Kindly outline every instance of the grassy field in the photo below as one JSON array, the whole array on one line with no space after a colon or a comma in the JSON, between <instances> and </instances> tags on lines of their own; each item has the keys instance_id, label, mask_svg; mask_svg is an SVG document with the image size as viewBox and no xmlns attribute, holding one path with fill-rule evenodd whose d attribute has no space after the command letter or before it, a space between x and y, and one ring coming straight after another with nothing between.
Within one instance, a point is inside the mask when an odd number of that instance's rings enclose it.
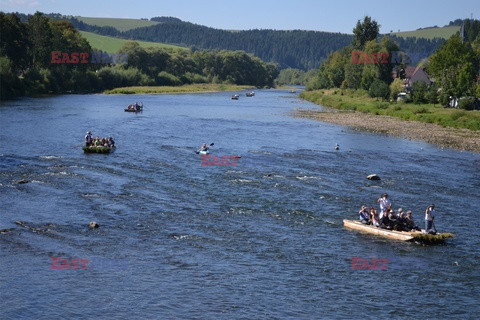
<instances>
[{"instance_id":1,"label":"grassy field","mask_svg":"<svg viewBox=\"0 0 480 320\"><path fill-rule=\"evenodd\" d=\"M168 94L187 93L210 92L233 91L240 91L250 89L252 89L252 86L226 85L227 84L190 84L192 85L174 86L143 86L123 87L105 91L104 94Z\"/></svg>"},{"instance_id":2,"label":"grassy field","mask_svg":"<svg viewBox=\"0 0 480 320\"><path fill-rule=\"evenodd\" d=\"M85 37L92 47L93 48L102 50L111 53L117 52L125 43L132 40L128 40L112 37L104 36L89 32L81 31L80 32L84 38ZM175 49L188 50L187 48L178 46L161 43L153 42L139 41L135 41L145 48L149 47L162 48L166 48Z\"/></svg>"},{"instance_id":3,"label":"grassy field","mask_svg":"<svg viewBox=\"0 0 480 320\"><path fill-rule=\"evenodd\" d=\"M460 30L460 26L449 26L445 27L435 28L430 28L412 31L398 32L394 32L390 34L397 36L405 38L409 37L424 38L429 39L438 38L442 38L447 39Z\"/></svg>"},{"instance_id":4,"label":"grassy field","mask_svg":"<svg viewBox=\"0 0 480 320\"><path fill-rule=\"evenodd\" d=\"M445 127L462 128L473 130L480 130L480 111L476 110L472 111L450 108L445 108L438 104L427 104L399 103L379 101L369 97L366 91L360 90L345 90L342 95L342 90L336 89L328 90L305 91L300 94L300 97L313 102L317 104L342 110L347 110L373 114L378 115L385 115L403 119L404 120L412 120L429 123L434 123Z\"/></svg>"},{"instance_id":5,"label":"grassy field","mask_svg":"<svg viewBox=\"0 0 480 320\"><path fill-rule=\"evenodd\" d=\"M146 27L158 24L158 22L146 20L134 19L109 18L101 18L83 17L77 16L76 19L85 23L102 27L106 26L110 26L115 28L120 31L125 31L140 27Z\"/></svg>"}]
</instances>

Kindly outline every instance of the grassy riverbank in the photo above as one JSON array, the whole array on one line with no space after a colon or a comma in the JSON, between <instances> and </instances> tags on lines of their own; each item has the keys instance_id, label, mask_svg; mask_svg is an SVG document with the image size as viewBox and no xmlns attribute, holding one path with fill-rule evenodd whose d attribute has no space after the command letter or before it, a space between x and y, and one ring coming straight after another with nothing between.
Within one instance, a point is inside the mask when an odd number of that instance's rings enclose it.
<instances>
[{"instance_id":1,"label":"grassy riverbank","mask_svg":"<svg viewBox=\"0 0 480 320\"><path fill-rule=\"evenodd\" d=\"M191 85L175 86L143 86L123 87L117 88L103 92L106 94L167 94L188 93L211 92L234 91L239 91L243 90L252 89L252 86L237 85L217 84L189 84Z\"/></svg>"},{"instance_id":2,"label":"grassy riverbank","mask_svg":"<svg viewBox=\"0 0 480 320\"><path fill-rule=\"evenodd\" d=\"M418 105L402 103L393 103L377 101L369 97L363 92L346 91L342 96L340 90L325 90L321 91L302 92L301 97L321 105L335 108L341 111L332 110L328 111L296 109L293 116L312 119L351 127L358 130L391 135L412 140L420 140L440 146L460 150L471 151L480 153L480 111L469 111L446 108L436 105Z\"/></svg>"},{"instance_id":3,"label":"grassy riverbank","mask_svg":"<svg viewBox=\"0 0 480 320\"><path fill-rule=\"evenodd\" d=\"M433 123L444 127L463 128L476 131L480 130L480 111L469 111L451 108L445 108L438 104L423 104L419 105L411 103L403 103L389 102L377 100L368 96L367 92L360 90L346 90L333 89L329 90L305 91L301 93L300 97L309 101L325 106L341 110L356 111L364 113L370 113L374 115L382 115L389 116L411 121L412 120L427 123Z\"/></svg>"}]
</instances>

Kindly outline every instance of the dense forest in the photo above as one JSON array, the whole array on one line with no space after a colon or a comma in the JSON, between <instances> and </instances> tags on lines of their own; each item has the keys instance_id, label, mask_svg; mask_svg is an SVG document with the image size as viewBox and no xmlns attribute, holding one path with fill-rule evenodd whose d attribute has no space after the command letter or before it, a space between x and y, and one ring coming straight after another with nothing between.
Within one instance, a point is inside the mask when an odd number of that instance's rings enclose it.
<instances>
[{"instance_id":1,"label":"dense forest","mask_svg":"<svg viewBox=\"0 0 480 320\"><path fill-rule=\"evenodd\" d=\"M325 61L329 54L346 46L351 43L353 36L348 34L298 30L287 31L275 30L261 30L229 31L207 27L183 21L173 17L155 17L149 20L161 23L153 26L133 29L123 33L112 27L103 27L87 24L71 16L64 16L60 14L48 14L47 16L57 20L68 20L76 29L91 32L103 35L135 40L153 41L180 45L190 47L194 49L241 50L252 54L266 61L276 63L280 69L293 68L307 70L317 68ZM400 45L402 49L409 52L430 55L446 40L437 38L432 40L420 38L406 38L392 36L391 38ZM19 14L22 20L26 20L28 16ZM378 35L379 39L384 36Z\"/></svg>"},{"instance_id":2,"label":"dense forest","mask_svg":"<svg viewBox=\"0 0 480 320\"><path fill-rule=\"evenodd\" d=\"M98 92L116 87L140 85L177 85L193 83L227 83L260 87L272 87L278 74L276 65L264 62L259 58L241 51L230 51L220 50L210 51L172 50L153 48L144 49L135 42L128 42L120 51L125 58L123 63L107 59L95 59L106 54L94 50L69 21L51 19L40 13L29 16L22 21L16 14L6 14L0 11L0 28L2 32L0 46L0 99L18 96L51 93L84 92ZM84 64L79 61L78 54L89 54ZM61 53L55 60L52 51ZM63 63L55 63L57 59Z\"/></svg>"}]
</instances>

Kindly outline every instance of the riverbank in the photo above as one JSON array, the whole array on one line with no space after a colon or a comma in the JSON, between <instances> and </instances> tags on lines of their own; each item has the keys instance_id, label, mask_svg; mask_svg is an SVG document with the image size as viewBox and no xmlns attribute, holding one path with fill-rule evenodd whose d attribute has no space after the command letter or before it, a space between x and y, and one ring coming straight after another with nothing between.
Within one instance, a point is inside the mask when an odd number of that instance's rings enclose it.
<instances>
[{"instance_id":1,"label":"riverbank","mask_svg":"<svg viewBox=\"0 0 480 320\"><path fill-rule=\"evenodd\" d=\"M326 111L312 110L294 110L294 116L306 118L353 127L358 130L386 134L412 140L420 140L443 147L466 151L480 152L480 130L474 130L458 127L452 127L441 125L427 121L424 122L402 118L401 115L408 116L410 112L415 115L414 111L418 109L425 115L429 116L426 120L434 118L445 119L449 117L453 124L458 125L464 124L475 127L480 124L480 111L467 111L420 105L422 106L400 103L392 103L377 101L369 101L363 97L357 100L345 95L341 96L337 91L336 95L333 91L302 92L301 97L324 106L338 108ZM367 101L373 108L367 111L365 105ZM389 113L394 113L397 112L397 116L389 115Z\"/></svg>"},{"instance_id":2,"label":"riverbank","mask_svg":"<svg viewBox=\"0 0 480 320\"><path fill-rule=\"evenodd\" d=\"M190 85L174 86L142 86L122 87L104 91L105 94L167 94L190 93L197 93L231 91L238 91L252 89L252 86L242 85L213 84L212 84L188 84Z\"/></svg>"},{"instance_id":3,"label":"riverbank","mask_svg":"<svg viewBox=\"0 0 480 320\"><path fill-rule=\"evenodd\" d=\"M434 144L443 147L466 151L471 151L480 153L480 131L445 127L436 124L428 123L423 123L416 121L406 121L389 116L375 115L352 111L333 111L327 112L315 110L306 110L298 109L294 111L294 116L299 117L313 119L320 121L353 127L357 130L385 134L412 140L419 140Z\"/></svg>"},{"instance_id":4,"label":"riverbank","mask_svg":"<svg viewBox=\"0 0 480 320\"><path fill-rule=\"evenodd\" d=\"M385 115L404 120L411 120L428 123L434 123L446 127L470 129L476 131L480 131L480 110L469 111L453 108L445 108L438 104L419 104L400 102L391 102L378 100L370 97L365 90L349 90L331 89L327 90L305 91L301 93L300 97L317 104L341 110L350 111L358 111L364 113L369 113L375 115Z\"/></svg>"}]
</instances>

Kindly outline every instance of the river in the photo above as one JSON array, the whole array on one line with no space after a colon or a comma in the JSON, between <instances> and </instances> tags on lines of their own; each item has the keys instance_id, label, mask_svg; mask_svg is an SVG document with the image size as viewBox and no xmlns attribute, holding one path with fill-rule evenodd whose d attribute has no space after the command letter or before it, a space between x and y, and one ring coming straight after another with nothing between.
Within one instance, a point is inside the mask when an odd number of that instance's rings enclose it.
<instances>
[{"instance_id":1,"label":"river","mask_svg":"<svg viewBox=\"0 0 480 320\"><path fill-rule=\"evenodd\" d=\"M127 319L255 319L428 318L475 319L479 314L480 284L480 155L439 148L425 143L354 131L348 128L290 116L294 108L319 108L286 90L256 90L256 96L230 100L232 92L170 95L66 95L41 98L24 98L0 103L0 229L12 229L0 234L0 305L4 319L43 319L61 317ZM433 246L387 240L347 230L342 225L342 218L355 218L361 204L377 207L376 199L386 191L397 209L412 210L416 222L423 226L423 213L430 203L437 205L436 228L457 235L445 244ZM90 129L94 136L113 136L118 149L110 155L82 153L84 134ZM241 156L236 166L202 166L202 157L194 152L203 143L213 143L211 156ZM352 269L352 257L388 259L387 269ZM143 101L144 112L136 114L122 111L126 104ZM61 263L73 265L73 259L84 260L79 269L56 269ZM367 174L378 173L381 181L367 181ZM90 230L88 222L96 221L101 227Z\"/></svg>"}]
</instances>

